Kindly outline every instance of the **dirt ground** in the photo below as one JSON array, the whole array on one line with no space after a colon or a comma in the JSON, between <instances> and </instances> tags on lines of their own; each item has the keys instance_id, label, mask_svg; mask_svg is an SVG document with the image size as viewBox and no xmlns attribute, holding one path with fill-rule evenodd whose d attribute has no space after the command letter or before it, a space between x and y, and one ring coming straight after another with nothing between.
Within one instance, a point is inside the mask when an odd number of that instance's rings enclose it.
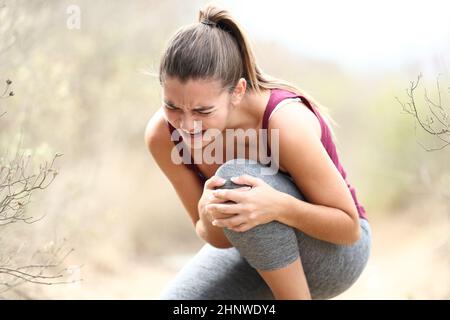
<instances>
[{"instance_id":1,"label":"dirt ground","mask_svg":"<svg viewBox=\"0 0 450 320\"><path fill-rule=\"evenodd\" d=\"M422 221L418 218L405 215L371 219L373 234L373 245L371 257L367 267L353 287L334 299L450 299L450 265L449 226L448 219L442 219L440 223L435 223L429 219ZM157 299L160 292L196 251L169 255L151 263L116 259L108 262L83 266L81 274L84 281L74 284L46 286L29 285L22 288L23 298L54 299Z\"/></svg>"}]
</instances>

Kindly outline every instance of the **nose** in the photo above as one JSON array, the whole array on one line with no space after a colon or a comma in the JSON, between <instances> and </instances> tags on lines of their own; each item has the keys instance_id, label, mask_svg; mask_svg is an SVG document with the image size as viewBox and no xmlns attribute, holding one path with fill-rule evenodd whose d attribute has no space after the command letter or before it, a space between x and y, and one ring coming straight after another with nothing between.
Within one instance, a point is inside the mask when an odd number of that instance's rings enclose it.
<instances>
[{"instance_id":1,"label":"nose","mask_svg":"<svg viewBox=\"0 0 450 320\"><path fill-rule=\"evenodd\" d=\"M196 133L200 131L202 131L202 121L193 119L188 117L183 117L181 120L180 125L181 129L186 132L191 134Z\"/></svg>"}]
</instances>

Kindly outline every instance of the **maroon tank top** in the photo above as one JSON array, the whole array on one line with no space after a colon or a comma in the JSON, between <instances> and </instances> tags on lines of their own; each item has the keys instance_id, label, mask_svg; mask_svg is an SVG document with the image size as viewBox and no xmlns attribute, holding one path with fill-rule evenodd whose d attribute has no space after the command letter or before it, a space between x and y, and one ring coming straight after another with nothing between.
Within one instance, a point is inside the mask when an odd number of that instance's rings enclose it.
<instances>
[{"instance_id":1,"label":"maroon tank top","mask_svg":"<svg viewBox=\"0 0 450 320\"><path fill-rule=\"evenodd\" d=\"M340 162L335 145L332 139L331 132L328 126L314 105L303 96L297 94L283 89L271 89L271 94L263 116L262 129L268 129L269 118L272 112L281 101L288 98L300 98L303 103L315 114L319 121L322 132L321 141L328 154L348 186L350 192L358 211L360 217L366 219L367 217L365 209L358 201L355 188L351 186L347 180L347 174ZM185 165L196 173L203 185L207 179L201 172L196 164L195 164L191 155L191 162ZM182 157L184 148L178 147L181 140L182 142L182 137L180 136L178 141L173 141L178 148L180 156ZM169 123L169 122L167 122L170 134L176 129ZM270 149L267 145L268 154L270 157Z\"/></svg>"}]
</instances>

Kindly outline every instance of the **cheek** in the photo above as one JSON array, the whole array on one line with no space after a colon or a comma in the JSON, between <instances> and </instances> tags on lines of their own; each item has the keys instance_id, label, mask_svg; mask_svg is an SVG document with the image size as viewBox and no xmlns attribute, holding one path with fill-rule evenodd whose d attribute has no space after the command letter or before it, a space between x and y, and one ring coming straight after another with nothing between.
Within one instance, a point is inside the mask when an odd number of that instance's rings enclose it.
<instances>
[{"instance_id":1,"label":"cheek","mask_svg":"<svg viewBox=\"0 0 450 320\"><path fill-rule=\"evenodd\" d=\"M164 110L163 114L165 119L173 126L178 126L178 125L180 121L179 116L177 113Z\"/></svg>"},{"instance_id":2,"label":"cheek","mask_svg":"<svg viewBox=\"0 0 450 320\"><path fill-rule=\"evenodd\" d=\"M229 116L229 110L226 108L222 108L220 111L216 112L217 113L213 116L212 121L213 122L217 125L221 127L225 127L227 123Z\"/></svg>"},{"instance_id":3,"label":"cheek","mask_svg":"<svg viewBox=\"0 0 450 320\"><path fill-rule=\"evenodd\" d=\"M207 128L212 128L222 130L226 127L227 121L227 117L222 114L215 114L215 115L206 119L203 119L203 126Z\"/></svg>"}]
</instances>

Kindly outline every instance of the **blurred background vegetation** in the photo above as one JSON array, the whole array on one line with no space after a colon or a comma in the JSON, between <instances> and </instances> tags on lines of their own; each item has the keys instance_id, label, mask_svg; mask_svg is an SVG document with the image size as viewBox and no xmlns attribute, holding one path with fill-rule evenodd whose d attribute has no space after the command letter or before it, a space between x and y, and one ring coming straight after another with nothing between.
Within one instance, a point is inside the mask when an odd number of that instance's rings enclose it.
<instances>
[{"instance_id":1,"label":"blurred background vegetation","mask_svg":"<svg viewBox=\"0 0 450 320\"><path fill-rule=\"evenodd\" d=\"M83 281L71 284L45 286L25 284L3 294L7 298L124 298L153 299L203 243L195 234L190 221L174 191L147 152L143 138L146 122L160 106L161 94L159 83L151 73L157 72L160 57L168 39L181 26L196 21L198 9L208 1L177 1L135 0L127 2L95 1L20 0L0 2L0 84L11 78L14 96L0 101L0 126L0 155L7 158L19 148L31 153L34 165L50 160L56 152L64 154L56 163L59 175L48 189L34 196L27 210L33 215L46 217L33 225L14 224L0 235L11 247L36 249L63 242L75 250L65 261L66 268L79 268ZM350 180L373 225L374 245L371 261L358 283L340 298L450 298L449 256L450 176L450 147L434 152L426 152L417 141L432 147L440 142L419 130L415 133L415 120L403 112L395 97L404 102L409 101L405 91L422 70L419 61L388 72L354 73L332 62L300 55L275 40L261 39L249 33L260 67L269 74L293 82L329 108L339 127L335 128L339 153ZM418 93L419 104L426 113L422 97L423 88L427 88L430 95L436 97L435 73L424 74ZM81 29L69 29L67 8L74 3L81 8ZM442 87L449 98L450 82L444 76Z\"/></svg>"}]
</instances>

